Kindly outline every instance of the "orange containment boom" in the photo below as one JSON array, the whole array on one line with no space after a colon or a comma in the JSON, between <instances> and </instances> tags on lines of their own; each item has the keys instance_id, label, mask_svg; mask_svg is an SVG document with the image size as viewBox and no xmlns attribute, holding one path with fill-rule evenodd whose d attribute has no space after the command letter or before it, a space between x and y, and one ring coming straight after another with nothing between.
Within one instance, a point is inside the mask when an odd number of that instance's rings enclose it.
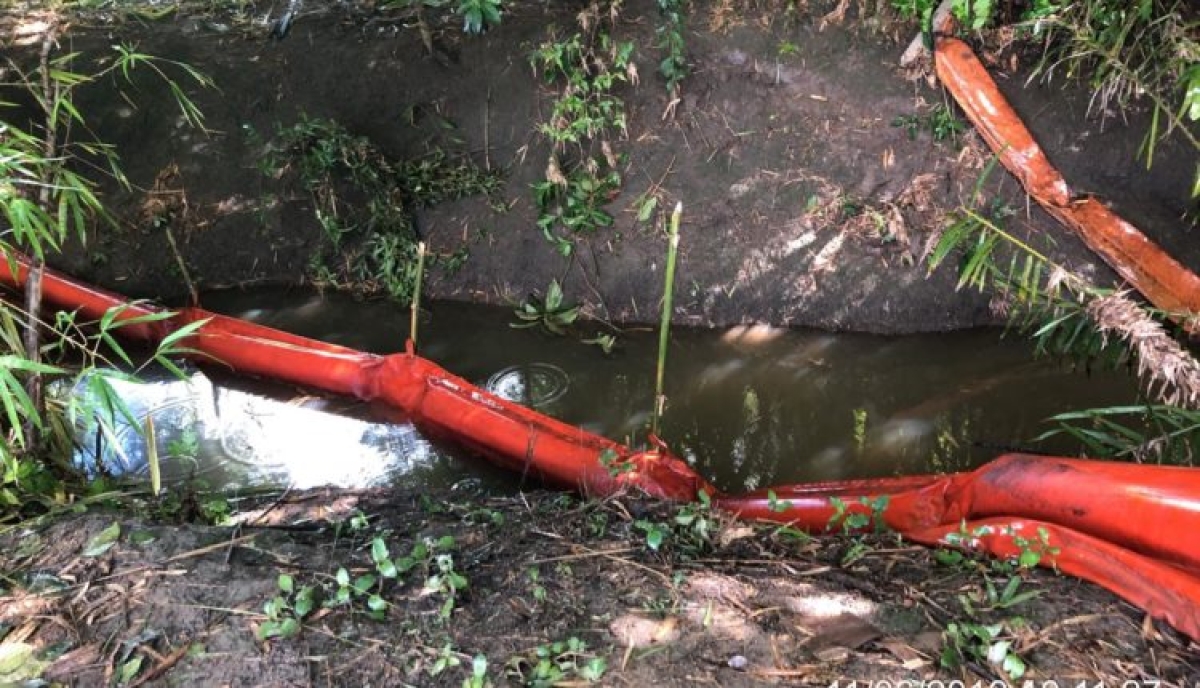
<instances>
[{"instance_id":1,"label":"orange containment boom","mask_svg":"<svg viewBox=\"0 0 1200 688\"><path fill-rule=\"evenodd\" d=\"M637 451L490 394L409 351L384 357L309 339L191 307L160 321L133 324L117 331L151 343L188 324L202 322L194 334L178 343L195 350L200 361L216 361L241 373L262 376L385 404L430 434L461 444L499 465L543 481L599 497L633 489L664 499L689 502L705 491L717 507L744 518L787 523L816 533L828 530L837 513L831 498L843 500L845 512L875 515L906 538L929 545L971 548L1009 559L1029 550L1040 555L1039 563L1098 583L1200 642L1200 470L1008 454L970 473L784 486L738 496L722 494L657 441L651 450ZM47 269L42 292L47 300L95 319L114 307L122 310L117 321L163 312L158 308L125 300ZM23 260L0 261L0 284L21 289L29 273Z\"/></svg>"},{"instance_id":2,"label":"orange containment boom","mask_svg":"<svg viewBox=\"0 0 1200 688\"><path fill-rule=\"evenodd\" d=\"M1200 334L1200 277L1182 265L1137 229L1095 198L1076 198L1059 172L1051 163L969 46L957 38L941 36L937 38L934 56L937 77L952 95L1002 163L1022 184L1027 191L1046 211L1071 229L1124 279L1151 303L1177 320L1193 335Z\"/></svg>"}]
</instances>

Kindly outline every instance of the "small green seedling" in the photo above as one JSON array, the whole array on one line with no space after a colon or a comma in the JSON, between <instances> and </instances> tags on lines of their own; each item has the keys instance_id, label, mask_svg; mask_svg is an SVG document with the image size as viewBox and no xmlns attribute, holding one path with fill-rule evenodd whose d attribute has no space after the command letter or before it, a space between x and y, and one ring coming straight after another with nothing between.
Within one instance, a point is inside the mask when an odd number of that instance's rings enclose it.
<instances>
[{"instance_id":1,"label":"small green seedling","mask_svg":"<svg viewBox=\"0 0 1200 688\"><path fill-rule=\"evenodd\" d=\"M260 640L275 638L291 638L300 632L303 620L315 607L315 590L313 586L302 586L297 590L293 577L287 574L279 574L277 581L278 594L264 605L264 613L268 619L259 626L257 634Z\"/></svg>"}]
</instances>

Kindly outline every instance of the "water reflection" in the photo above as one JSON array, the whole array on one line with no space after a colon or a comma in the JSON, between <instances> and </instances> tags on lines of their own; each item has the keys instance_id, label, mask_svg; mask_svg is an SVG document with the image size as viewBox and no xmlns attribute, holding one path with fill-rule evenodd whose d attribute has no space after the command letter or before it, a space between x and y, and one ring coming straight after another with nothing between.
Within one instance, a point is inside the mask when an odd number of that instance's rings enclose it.
<instances>
[{"instance_id":1,"label":"water reflection","mask_svg":"<svg viewBox=\"0 0 1200 688\"><path fill-rule=\"evenodd\" d=\"M148 442L144 436L145 418L153 416L154 438L165 484L192 480L213 488L235 489L268 486L316 487L320 486L363 487L388 484L400 480L425 484L449 484L470 476L470 468L429 443L411 425L378 421L367 416L365 407L308 396L287 398L288 389L269 385L253 391L217 383L200 371L190 371L185 381L158 370L143 384L117 380L111 383L138 422L138 428L119 418L113 442L97 436L96 428L81 429L75 463L88 471L104 470L114 475L148 475Z\"/></svg>"},{"instance_id":2,"label":"water reflection","mask_svg":"<svg viewBox=\"0 0 1200 688\"><path fill-rule=\"evenodd\" d=\"M674 331L667 366L668 406L661 433L678 453L723 489L734 490L796 482L964 469L995 456L994 445L1015 445L1041 433L1043 418L1073 408L1113 404L1135 397L1135 384L1122 373L1080 375L1045 361L1032 361L1029 347L990 331L892 338L789 331L747 325L724 332ZM163 380L122 390L139 414L155 412L160 452L193 432L196 458L173 467L173 475L203 474L214 484L372 485L390 481L424 484L453 482L481 471L425 441L408 426L380 422L359 406L339 400L291 399L292 389L254 388L196 373L188 386ZM422 353L469 380L537 405L558 418L618 440L635 443L642 439L652 396L656 338L650 330L624 333L611 357L574 339L508 328L508 311L458 304L432 304L432 315L422 327ZM300 334L383 354L402 349L407 313L391 304L274 291L209 295L205 306ZM106 447L105 461L143 471L144 448L130 438L124 459ZM1069 453L1074 447L1059 444L1045 449Z\"/></svg>"}]
</instances>

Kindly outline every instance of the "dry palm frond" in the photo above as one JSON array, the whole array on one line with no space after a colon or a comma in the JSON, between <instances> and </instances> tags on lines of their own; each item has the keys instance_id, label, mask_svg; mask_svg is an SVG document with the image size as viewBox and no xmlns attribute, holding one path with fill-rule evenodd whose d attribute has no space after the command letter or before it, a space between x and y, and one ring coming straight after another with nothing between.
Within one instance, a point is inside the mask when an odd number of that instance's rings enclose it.
<instances>
[{"instance_id":1,"label":"dry palm frond","mask_svg":"<svg viewBox=\"0 0 1200 688\"><path fill-rule=\"evenodd\" d=\"M1135 354L1138 362L1138 372L1151 393L1155 394L1163 403L1191 408L1200 408L1200 363L1183 347L1164 330L1162 324L1152 319L1146 311L1121 292L1093 299L1085 309L1104 337L1117 336L1124 340Z\"/></svg>"}]
</instances>

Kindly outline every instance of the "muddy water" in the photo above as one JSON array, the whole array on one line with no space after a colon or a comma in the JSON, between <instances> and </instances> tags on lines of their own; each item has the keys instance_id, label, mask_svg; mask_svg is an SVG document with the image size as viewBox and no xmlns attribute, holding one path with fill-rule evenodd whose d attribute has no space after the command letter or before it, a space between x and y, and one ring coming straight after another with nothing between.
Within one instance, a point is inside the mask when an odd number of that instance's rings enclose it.
<instances>
[{"instance_id":1,"label":"muddy water","mask_svg":"<svg viewBox=\"0 0 1200 688\"><path fill-rule=\"evenodd\" d=\"M1029 345L993 330L934 335L885 337L745 327L722 331L674 331L668 361L668 407L662 434L676 450L722 489L735 490L792 482L967 469L1008 448L1024 445L1047 428L1044 418L1069 409L1128 402L1136 394L1132 380L1122 373L1084 374L1032 357ZM399 481L429 485L481 480L493 489L512 489L517 479L426 441L411 426L383 422L368 408L344 400L303 396L292 388L237 379L208 368L193 375L191 385L169 380L122 389L137 414L154 414L157 442L168 479L200 477L211 487L365 485ZM577 340L511 328L508 310L437 302L421 321L421 352L453 372L599 434L635 443L645 425L652 395L656 337L649 329L621 333L611 356ZM208 295L205 307L296 333L384 354L400 350L407 331L408 312L386 303L364 303L336 295L263 291ZM135 433L125 431L122 450L105 449L106 461L132 473L144 472L145 445ZM1043 451L1071 452L1069 444L1039 445Z\"/></svg>"}]
</instances>

